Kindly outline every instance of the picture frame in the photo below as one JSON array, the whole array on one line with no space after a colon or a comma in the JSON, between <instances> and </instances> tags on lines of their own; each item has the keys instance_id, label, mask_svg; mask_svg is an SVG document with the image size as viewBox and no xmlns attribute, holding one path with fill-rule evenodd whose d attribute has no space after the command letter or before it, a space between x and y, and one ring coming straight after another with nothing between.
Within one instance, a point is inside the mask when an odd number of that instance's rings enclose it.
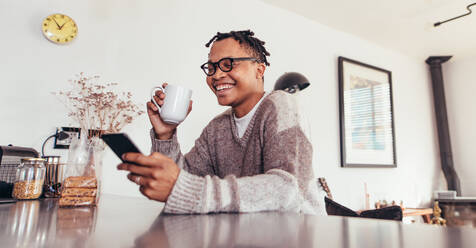
<instances>
[{"instance_id":1,"label":"picture frame","mask_svg":"<svg viewBox=\"0 0 476 248\"><path fill-rule=\"evenodd\" d=\"M347 58L340 56L338 60L339 99L340 125L341 167L360 167L393 168L397 166L396 155L393 106L392 85L392 76L390 71Z\"/></svg>"}]
</instances>

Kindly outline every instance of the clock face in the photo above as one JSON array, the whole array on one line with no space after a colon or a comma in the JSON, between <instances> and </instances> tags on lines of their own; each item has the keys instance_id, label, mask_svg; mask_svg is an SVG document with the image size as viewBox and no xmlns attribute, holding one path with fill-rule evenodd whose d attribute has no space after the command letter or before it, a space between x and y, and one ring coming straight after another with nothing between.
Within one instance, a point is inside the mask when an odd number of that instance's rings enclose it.
<instances>
[{"instance_id":1,"label":"clock face","mask_svg":"<svg viewBox=\"0 0 476 248\"><path fill-rule=\"evenodd\" d=\"M63 44L71 42L77 35L77 31L78 29L76 23L69 16L62 14L54 14L45 18L42 23L42 31L46 38L54 43Z\"/></svg>"}]
</instances>

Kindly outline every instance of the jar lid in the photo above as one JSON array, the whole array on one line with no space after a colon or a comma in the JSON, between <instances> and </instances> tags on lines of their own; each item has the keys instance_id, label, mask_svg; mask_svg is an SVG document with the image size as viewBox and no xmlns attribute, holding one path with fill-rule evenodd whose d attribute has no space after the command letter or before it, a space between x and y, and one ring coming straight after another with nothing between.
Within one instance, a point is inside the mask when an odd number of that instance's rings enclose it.
<instances>
[{"instance_id":1,"label":"jar lid","mask_svg":"<svg viewBox=\"0 0 476 248\"><path fill-rule=\"evenodd\" d=\"M24 162L45 162L46 160L42 158L22 158L21 160L22 164Z\"/></svg>"},{"instance_id":2,"label":"jar lid","mask_svg":"<svg viewBox=\"0 0 476 248\"><path fill-rule=\"evenodd\" d=\"M41 157L45 159L47 164L58 164L60 161L60 156L43 156Z\"/></svg>"}]
</instances>

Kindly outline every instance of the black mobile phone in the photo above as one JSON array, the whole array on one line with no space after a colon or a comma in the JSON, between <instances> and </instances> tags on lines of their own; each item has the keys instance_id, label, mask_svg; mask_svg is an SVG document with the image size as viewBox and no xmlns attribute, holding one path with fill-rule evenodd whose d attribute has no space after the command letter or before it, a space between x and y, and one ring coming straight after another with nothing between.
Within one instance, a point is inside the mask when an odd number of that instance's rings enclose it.
<instances>
[{"instance_id":1,"label":"black mobile phone","mask_svg":"<svg viewBox=\"0 0 476 248\"><path fill-rule=\"evenodd\" d=\"M126 162L122 159L122 155L125 153L132 152L141 153L137 147L125 133L115 133L111 134L105 134L101 135L101 139L103 139L107 145L111 148L114 153L120 158L122 162Z\"/></svg>"}]
</instances>

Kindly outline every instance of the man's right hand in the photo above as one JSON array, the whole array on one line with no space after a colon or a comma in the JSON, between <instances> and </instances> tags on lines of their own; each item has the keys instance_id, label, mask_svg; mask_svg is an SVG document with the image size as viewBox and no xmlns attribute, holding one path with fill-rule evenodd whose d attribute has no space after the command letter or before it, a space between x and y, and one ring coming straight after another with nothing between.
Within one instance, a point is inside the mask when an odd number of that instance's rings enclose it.
<instances>
[{"instance_id":1,"label":"man's right hand","mask_svg":"<svg viewBox=\"0 0 476 248\"><path fill-rule=\"evenodd\" d=\"M161 118L159 114L157 106L151 101L148 101L146 105L147 105L147 111L150 121L152 125L157 139L164 140L171 139L173 135L178 124L169 124L164 122ZM165 93L161 91L156 91L154 98L157 103L161 106L163 105L165 97ZM187 115L191 112L192 108L192 101L190 101L189 107ZM161 86L164 88L168 85L165 83Z\"/></svg>"}]
</instances>

